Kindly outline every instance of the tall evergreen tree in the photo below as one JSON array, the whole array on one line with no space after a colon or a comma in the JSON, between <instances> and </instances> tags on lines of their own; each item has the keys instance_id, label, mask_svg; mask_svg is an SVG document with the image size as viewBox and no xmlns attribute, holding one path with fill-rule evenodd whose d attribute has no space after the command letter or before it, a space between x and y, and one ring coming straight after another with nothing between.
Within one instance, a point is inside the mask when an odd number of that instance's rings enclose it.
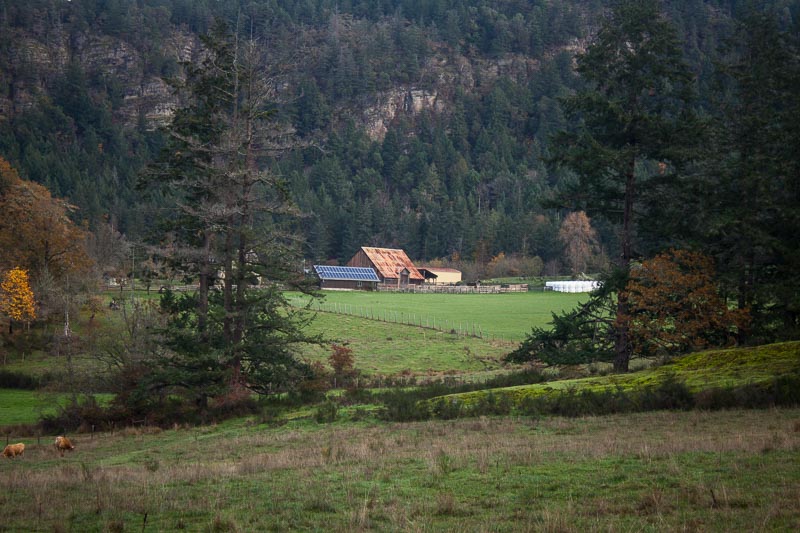
<instances>
[{"instance_id":1,"label":"tall evergreen tree","mask_svg":"<svg viewBox=\"0 0 800 533\"><path fill-rule=\"evenodd\" d=\"M254 42L242 39L220 22L203 41L208 55L200 65L187 65L186 83L181 86L191 103L177 113L169 129L169 142L160 160L152 168L151 178L162 178L180 206L172 227L186 252L180 258L198 274L201 283L196 294L165 296L161 306L172 316L165 336L170 352L163 365L164 372L155 375L154 387L182 387L202 405L209 395L242 386L261 393L286 389L308 374L308 368L293 357L293 346L304 341L298 315L291 310L282 294L283 286L301 282L294 238L282 230L282 222L296 214L282 180L268 171L271 155L285 146L285 129L273 119L276 92L274 78L267 77ZM220 291L212 290L215 280L222 286Z\"/></svg>"},{"instance_id":2,"label":"tall evergreen tree","mask_svg":"<svg viewBox=\"0 0 800 533\"><path fill-rule=\"evenodd\" d=\"M698 227L701 231L703 240L716 256L730 293L736 296L739 309L749 309L754 319L752 334L756 340L769 341L779 338L795 338L800 330L800 299L794 285L800 270L800 249L797 236L800 231L800 75L800 39L797 26L793 30L781 31L775 13L751 11L739 24L720 67L720 94L712 154L704 171L706 188L702 195L706 207L688 204L705 215Z\"/></svg>"},{"instance_id":3,"label":"tall evergreen tree","mask_svg":"<svg viewBox=\"0 0 800 533\"><path fill-rule=\"evenodd\" d=\"M656 0L638 2L625 0L616 5L590 46L577 59L577 69L586 85L584 89L564 100L567 116L578 124L575 130L557 134L553 143L556 163L571 170L577 178L561 199L569 206L584 209L592 216L606 219L619 225L620 247L616 265L622 274L612 278L624 281L630 263L638 254L637 247L644 246L643 231L650 207L669 200L671 180L687 158L687 153L697 142L698 123L692 111L693 96L691 72L682 57L681 48L673 28L661 14ZM614 340L614 369L626 372L632 352L626 322L617 319L609 330ZM616 316L621 317L628 314L628 300L622 292L617 297Z\"/></svg>"}]
</instances>

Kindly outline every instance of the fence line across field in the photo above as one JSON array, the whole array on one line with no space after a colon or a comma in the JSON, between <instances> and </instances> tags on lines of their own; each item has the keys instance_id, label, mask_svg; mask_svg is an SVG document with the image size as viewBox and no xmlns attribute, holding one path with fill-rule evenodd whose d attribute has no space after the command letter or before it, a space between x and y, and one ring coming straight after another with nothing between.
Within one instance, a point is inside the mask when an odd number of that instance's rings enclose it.
<instances>
[{"instance_id":1,"label":"fence line across field","mask_svg":"<svg viewBox=\"0 0 800 533\"><path fill-rule=\"evenodd\" d=\"M482 326L474 322L444 319L413 313L409 313L384 309L375 310L374 308L335 302L331 303L315 302L310 308L319 312L327 312L335 314L347 315L380 322L393 323L417 327L453 334L460 336L502 341L509 340L499 336L494 336L483 331ZM304 302L299 299L293 299L289 302L296 307L304 307Z\"/></svg>"}]
</instances>

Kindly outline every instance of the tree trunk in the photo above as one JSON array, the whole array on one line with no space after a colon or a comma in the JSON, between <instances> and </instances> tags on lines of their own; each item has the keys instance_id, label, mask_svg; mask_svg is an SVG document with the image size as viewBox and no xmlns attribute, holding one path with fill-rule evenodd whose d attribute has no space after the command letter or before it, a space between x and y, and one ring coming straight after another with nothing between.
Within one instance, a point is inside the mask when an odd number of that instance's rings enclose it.
<instances>
[{"instance_id":1,"label":"tree trunk","mask_svg":"<svg viewBox=\"0 0 800 533\"><path fill-rule=\"evenodd\" d=\"M621 235L621 245L620 268L627 272L633 257L632 246L633 209L635 194L635 157L631 157L626 175L624 199L623 221ZM619 289L616 313L616 320L614 371L619 372L627 372L629 368L630 353L629 348L629 331L627 321L623 319L629 314L629 302L623 287Z\"/></svg>"},{"instance_id":2,"label":"tree trunk","mask_svg":"<svg viewBox=\"0 0 800 533\"><path fill-rule=\"evenodd\" d=\"M203 252L204 256L200 266L198 304L198 330L202 339L207 340L208 333L207 330L208 304L208 299L210 287L210 281L211 275L210 270L211 266L210 262L211 238L210 233L206 230L203 237Z\"/></svg>"},{"instance_id":3,"label":"tree trunk","mask_svg":"<svg viewBox=\"0 0 800 533\"><path fill-rule=\"evenodd\" d=\"M235 279L238 275L233 265L233 251L231 229L231 222L229 219L228 224L229 228L226 232L223 256L224 270L225 277L224 281L223 298L224 313L223 324L223 334L225 345L229 347L234 344L233 323L235 314L233 292L233 287Z\"/></svg>"}]
</instances>

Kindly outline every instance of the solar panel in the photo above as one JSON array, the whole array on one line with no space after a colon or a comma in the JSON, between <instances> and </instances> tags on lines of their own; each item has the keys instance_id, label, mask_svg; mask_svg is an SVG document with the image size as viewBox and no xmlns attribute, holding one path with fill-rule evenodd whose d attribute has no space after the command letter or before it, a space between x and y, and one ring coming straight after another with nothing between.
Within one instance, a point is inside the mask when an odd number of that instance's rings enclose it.
<instances>
[{"instance_id":1,"label":"solar panel","mask_svg":"<svg viewBox=\"0 0 800 533\"><path fill-rule=\"evenodd\" d=\"M374 269L367 267L347 267L320 265L314 265L315 270L321 279L334 280L359 281L380 281Z\"/></svg>"}]
</instances>

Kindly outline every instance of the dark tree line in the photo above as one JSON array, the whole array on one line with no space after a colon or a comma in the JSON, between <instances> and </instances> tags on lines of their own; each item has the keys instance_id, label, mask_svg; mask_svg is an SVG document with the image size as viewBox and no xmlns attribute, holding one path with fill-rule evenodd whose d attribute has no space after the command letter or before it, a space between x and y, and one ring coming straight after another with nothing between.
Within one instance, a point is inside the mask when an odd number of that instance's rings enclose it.
<instances>
[{"instance_id":1,"label":"dark tree line","mask_svg":"<svg viewBox=\"0 0 800 533\"><path fill-rule=\"evenodd\" d=\"M82 43L91 35L107 35L131 45L142 55L144 74L172 77L180 71L174 57L165 56L163 43L175 28L205 34L216 15L233 22L238 15L247 19L242 29L282 58L296 50L289 83L294 99L278 111L292 120L300 136L324 148L310 149L281 163L301 206L312 216L304 228L309 239L308 257L315 259L344 259L364 243L407 247L413 256L426 259L456 254L468 258L509 254L539 255L546 263L560 257L556 236L562 212L541 209L538 200L563 184L564 173L547 168L540 160L548 154L551 134L567 126L558 98L578 85L572 69L572 52L562 48L593 32L604 2L561 2L416 1L336 2L321 0L260 2L163 0L123 1L72 1L36 0L24 3L4 2L0 11L0 59L18 70L3 70L0 90L10 98L19 82L42 84L46 95L27 111L0 123L0 150L23 174L82 207L79 215L94 228L110 219L118 229L135 238L145 234L153 203L143 204L133 187L138 170L156 154L163 139L143 121L135 129L123 128L116 114L126 94L119 80L75 62L52 80L11 59L12 39L20 30L41 42L52 43L59 31L68 35L67 42ZM422 75L425 63L436 54L491 60L516 53L539 61L539 70L525 79L502 77L468 90L453 86L444 112L415 115L391 124L384 140L372 141L347 116L368 104L376 93L400 87L433 88L434 79ZM735 2L695 2L666 4L692 68L706 85L716 47L730 30L730 14L740 9ZM603 244L613 247L614 235L600 227ZM700 102L708 103L710 93L700 92ZM787 17L797 8L789 2Z\"/></svg>"},{"instance_id":2,"label":"dark tree line","mask_svg":"<svg viewBox=\"0 0 800 533\"><path fill-rule=\"evenodd\" d=\"M715 73L716 96L706 116L698 115L691 80L672 26L660 13L657 2L621 2L585 53L578 56L578 70L588 86L564 100L572 128L556 137L554 162L576 173L575 188L562 191L560 201L577 203L616 225L621 239L616 269L587 304L553 319L553 328L536 329L510 359L520 361L540 357L551 362L613 360L616 371L626 371L631 357L646 354L641 346L658 344L662 355L691 348L681 333L713 328L700 320L715 316L728 321L713 324L717 342L758 342L796 338L800 330L796 291L792 286L798 273L796 232L800 231L797 136L800 57L797 24L786 28L775 11L752 9L739 22L722 50ZM707 256L689 259L677 252L657 263L647 259L669 247L696 249ZM684 295L685 280L692 279L704 297L696 301ZM716 262L721 274L715 279L691 272L693 268L711 272ZM674 316L665 319L662 311L673 306ZM713 302L714 307L696 316L696 311ZM693 323L678 320L678 316L695 316ZM656 293L662 302L647 301ZM651 268L651 274L641 277L644 269ZM712 300L719 290L724 299Z\"/></svg>"}]
</instances>

